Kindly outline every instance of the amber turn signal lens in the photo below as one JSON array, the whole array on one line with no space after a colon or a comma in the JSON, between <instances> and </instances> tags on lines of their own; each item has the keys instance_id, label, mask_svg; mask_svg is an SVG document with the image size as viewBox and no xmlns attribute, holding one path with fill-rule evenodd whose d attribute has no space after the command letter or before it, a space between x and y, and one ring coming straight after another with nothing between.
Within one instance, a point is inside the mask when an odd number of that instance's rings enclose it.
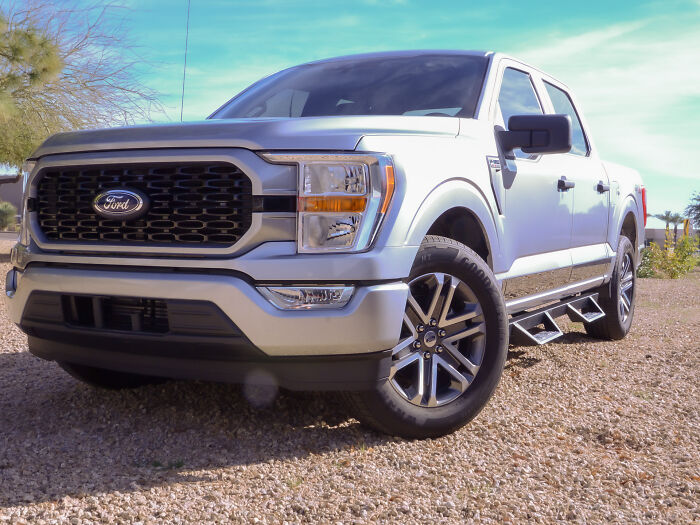
<instances>
[{"instance_id":1,"label":"amber turn signal lens","mask_svg":"<svg viewBox=\"0 0 700 525\"><path fill-rule=\"evenodd\" d=\"M390 203L392 199L394 191L395 183L393 166L387 165L385 169L386 182L386 191L384 195L380 210L380 213L384 214L388 209Z\"/></svg>"},{"instance_id":2,"label":"amber turn signal lens","mask_svg":"<svg viewBox=\"0 0 700 525\"><path fill-rule=\"evenodd\" d=\"M309 197L299 197L299 212L334 212L338 213L351 212L362 212L365 210L367 201L365 196L313 196Z\"/></svg>"}]
</instances>

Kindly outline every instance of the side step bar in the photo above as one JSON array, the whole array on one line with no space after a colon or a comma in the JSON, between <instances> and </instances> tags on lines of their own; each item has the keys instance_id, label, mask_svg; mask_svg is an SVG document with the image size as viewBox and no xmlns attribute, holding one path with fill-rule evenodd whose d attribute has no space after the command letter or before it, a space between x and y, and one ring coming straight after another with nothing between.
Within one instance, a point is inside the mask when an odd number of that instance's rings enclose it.
<instances>
[{"instance_id":1,"label":"side step bar","mask_svg":"<svg viewBox=\"0 0 700 525\"><path fill-rule=\"evenodd\" d=\"M541 345L549 342L563 335L563 333L556 323L554 319L567 314L572 321L588 323L604 317L605 314L597 302L598 293L589 293L564 299L556 303L542 307L536 310L515 315L509 321L511 329L510 334L512 342L519 345Z\"/></svg>"}]
</instances>

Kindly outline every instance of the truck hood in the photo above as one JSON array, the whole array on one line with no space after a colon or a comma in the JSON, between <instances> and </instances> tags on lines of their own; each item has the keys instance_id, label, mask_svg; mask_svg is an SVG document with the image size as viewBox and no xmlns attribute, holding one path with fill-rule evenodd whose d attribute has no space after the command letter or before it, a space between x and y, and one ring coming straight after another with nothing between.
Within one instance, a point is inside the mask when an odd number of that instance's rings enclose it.
<instances>
[{"instance_id":1,"label":"truck hood","mask_svg":"<svg viewBox=\"0 0 700 525\"><path fill-rule=\"evenodd\" d=\"M327 117L245 119L216 119L191 123L157 124L60 133L49 137L30 157L34 159L53 154L132 149L223 147L256 150L353 150L364 135L435 135L456 136L459 131L459 119L450 117L400 116L339 116Z\"/></svg>"}]
</instances>

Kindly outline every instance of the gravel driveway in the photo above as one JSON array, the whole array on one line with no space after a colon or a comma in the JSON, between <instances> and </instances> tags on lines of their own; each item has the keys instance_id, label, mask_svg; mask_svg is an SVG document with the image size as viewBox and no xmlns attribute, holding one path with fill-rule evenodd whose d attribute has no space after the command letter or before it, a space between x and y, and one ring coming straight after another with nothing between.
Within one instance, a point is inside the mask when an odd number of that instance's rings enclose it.
<instances>
[{"instance_id":1,"label":"gravel driveway","mask_svg":"<svg viewBox=\"0 0 700 525\"><path fill-rule=\"evenodd\" d=\"M173 382L126 392L97 391L75 381L52 364L27 354L26 339L9 321L0 305L0 522L195 522L382 522L423 523L435 521L550 522L554 520L633 522L700 523L700 343L700 272L680 281L641 280L633 333L623 342L601 342L585 337L581 324L569 324L569 333L557 343L537 348L512 346L504 377L494 398L474 422L456 434L435 440L409 442L368 432L346 416L333 395L282 394L269 409L253 410L235 386L194 382ZM8 269L8 241L0 241L0 281Z\"/></svg>"}]
</instances>

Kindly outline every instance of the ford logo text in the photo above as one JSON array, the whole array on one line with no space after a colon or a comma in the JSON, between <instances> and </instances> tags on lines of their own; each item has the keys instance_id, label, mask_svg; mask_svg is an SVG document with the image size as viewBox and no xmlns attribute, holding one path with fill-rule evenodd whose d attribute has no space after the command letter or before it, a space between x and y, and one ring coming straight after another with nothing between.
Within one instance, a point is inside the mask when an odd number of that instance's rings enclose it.
<instances>
[{"instance_id":1,"label":"ford logo text","mask_svg":"<svg viewBox=\"0 0 700 525\"><path fill-rule=\"evenodd\" d=\"M143 194L134 190L124 189L112 189L99 194L94 198L92 206L96 213L102 217L106 218L126 221L140 217L146 213L148 209L148 198Z\"/></svg>"}]
</instances>

